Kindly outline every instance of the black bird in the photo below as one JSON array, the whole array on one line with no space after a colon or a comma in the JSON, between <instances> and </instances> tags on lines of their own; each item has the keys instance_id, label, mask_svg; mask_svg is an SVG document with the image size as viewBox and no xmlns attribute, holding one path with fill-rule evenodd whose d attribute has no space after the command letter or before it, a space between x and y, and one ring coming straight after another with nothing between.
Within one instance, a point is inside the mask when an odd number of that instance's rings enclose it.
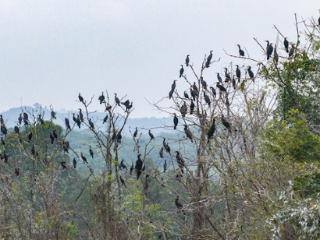
<instances>
[{"instance_id":1,"label":"black bird","mask_svg":"<svg viewBox=\"0 0 320 240\"><path fill-rule=\"evenodd\" d=\"M184 131L186 135L186 137L190 139L192 143L193 141L193 135L191 131L185 123L184 127Z\"/></svg>"},{"instance_id":2,"label":"black bird","mask_svg":"<svg viewBox=\"0 0 320 240\"><path fill-rule=\"evenodd\" d=\"M185 63L188 68L190 60L189 56L190 56L189 54L186 56Z\"/></svg>"},{"instance_id":3,"label":"black bird","mask_svg":"<svg viewBox=\"0 0 320 240\"><path fill-rule=\"evenodd\" d=\"M205 102L209 105L210 108L211 105L211 101L209 97L206 93L205 91L204 93L204 98Z\"/></svg>"},{"instance_id":4,"label":"black bird","mask_svg":"<svg viewBox=\"0 0 320 240\"><path fill-rule=\"evenodd\" d=\"M208 141L208 143L213 136L216 130L215 120L214 118L209 129L207 133Z\"/></svg>"},{"instance_id":5,"label":"black bird","mask_svg":"<svg viewBox=\"0 0 320 240\"><path fill-rule=\"evenodd\" d=\"M15 126L14 128L14 132L17 134L21 133L20 132L20 130L18 126Z\"/></svg>"},{"instance_id":6,"label":"black bird","mask_svg":"<svg viewBox=\"0 0 320 240\"><path fill-rule=\"evenodd\" d=\"M34 133L30 132L27 137L28 137L28 142L31 142L33 135L33 134Z\"/></svg>"},{"instance_id":7,"label":"black bird","mask_svg":"<svg viewBox=\"0 0 320 240\"><path fill-rule=\"evenodd\" d=\"M267 60L269 60L272 55L273 51L273 48L272 43L271 43L267 40L266 39L267 44L266 51L267 56Z\"/></svg>"},{"instance_id":8,"label":"black bird","mask_svg":"<svg viewBox=\"0 0 320 240\"><path fill-rule=\"evenodd\" d=\"M114 96L115 102L119 107L120 105L120 99L118 98L116 93L114 94L115 98Z\"/></svg>"},{"instance_id":9,"label":"black bird","mask_svg":"<svg viewBox=\"0 0 320 240\"><path fill-rule=\"evenodd\" d=\"M77 169L76 168L77 166L77 162L75 158L73 158L73 168Z\"/></svg>"},{"instance_id":10,"label":"black bird","mask_svg":"<svg viewBox=\"0 0 320 240\"><path fill-rule=\"evenodd\" d=\"M37 119L40 124L44 124L44 122L43 118L41 114L39 114Z\"/></svg>"},{"instance_id":11,"label":"black bird","mask_svg":"<svg viewBox=\"0 0 320 240\"><path fill-rule=\"evenodd\" d=\"M215 91L214 87L210 86L211 91L214 97L215 95L216 97L216 89Z\"/></svg>"},{"instance_id":12,"label":"black bird","mask_svg":"<svg viewBox=\"0 0 320 240\"><path fill-rule=\"evenodd\" d=\"M22 119L22 114L19 114L18 121L19 125L23 124L22 123L23 117Z\"/></svg>"},{"instance_id":13,"label":"black bird","mask_svg":"<svg viewBox=\"0 0 320 240\"><path fill-rule=\"evenodd\" d=\"M129 110L132 106L132 102L131 104L129 99L125 100L127 101L120 103L125 106L126 110Z\"/></svg>"},{"instance_id":14,"label":"black bird","mask_svg":"<svg viewBox=\"0 0 320 240\"><path fill-rule=\"evenodd\" d=\"M82 152L81 151L80 157L81 155L81 159L82 159L84 163L88 164L87 158L84 156Z\"/></svg>"},{"instance_id":15,"label":"black bird","mask_svg":"<svg viewBox=\"0 0 320 240\"><path fill-rule=\"evenodd\" d=\"M185 90L184 93L184 97L187 99L189 99L189 96L187 92Z\"/></svg>"},{"instance_id":16,"label":"black bird","mask_svg":"<svg viewBox=\"0 0 320 240\"><path fill-rule=\"evenodd\" d=\"M225 92L226 92L226 88L218 82L217 82L216 86L218 87L220 91Z\"/></svg>"},{"instance_id":17,"label":"black bird","mask_svg":"<svg viewBox=\"0 0 320 240\"><path fill-rule=\"evenodd\" d=\"M254 80L254 74L251 68L251 66L248 66L247 71L250 78L250 79Z\"/></svg>"},{"instance_id":18,"label":"black bird","mask_svg":"<svg viewBox=\"0 0 320 240\"><path fill-rule=\"evenodd\" d=\"M23 115L23 119L24 125L28 125L29 123L29 118L28 114L24 112Z\"/></svg>"},{"instance_id":19,"label":"black bird","mask_svg":"<svg viewBox=\"0 0 320 240\"><path fill-rule=\"evenodd\" d=\"M176 151L176 159L179 167L182 173L184 173L185 162L184 161L179 151Z\"/></svg>"},{"instance_id":20,"label":"black bird","mask_svg":"<svg viewBox=\"0 0 320 240\"><path fill-rule=\"evenodd\" d=\"M79 92L78 98L81 103L84 103L84 99Z\"/></svg>"},{"instance_id":21,"label":"black bird","mask_svg":"<svg viewBox=\"0 0 320 240\"><path fill-rule=\"evenodd\" d=\"M171 99L176 87L176 81L178 80L174 80L171 86L171 89L169 93L169 99Z\"/></svg>"},{"instance_id":22,"label":"black bird","mask_svg":"<svg viewBox=\"0 0 320 240\"><path fill-rule=\"evenodd\" d=\"M206 68L209 68L211 63L212 57L212 52L213 52L211 49L210 53L207 58L205 65Z\"/></svg>"},{"instance_id":23,"label":"black bird","mask_svg":"<svg viewBox=\"0 0 320 240\"><path fill-rule=\"evenodd\" d=\"M55 143L54 142L54 138L55 139L52 133L50 133L50 136L49 134L51 144Z\"/></svg>"},{"instance_id":24,"label":"black bird","mask_svg":"<svg viewBox=\"0 0 320 240\"><path fill-rule=\"evenodd\" d=\"M90 128L93 130L95 129L94 124L90 118L89 121L88 120Z\"/></svg>"},{"instance_id":25,"label":"black bird","mask_svg":"<svg viewBox=\"0 0 320 240\"><path fill-rule=\"evenodd\" d=\"M165 173L167 169L167 161L165 159L163 166L163 172Z\"/></svg>"},{"instance_id":26,"label":"black bird","mask_svg":"<svg viewBox=\"0 0 320 240\"><path fill-rule=\"evenodd\" d=\"M112 109L112 106L108 103L105 109L105 111L108 111Z\"/></svg>"},{"instance_id":27,"label":"black bird","mask_svg":"<svg viewBox=\"0 0 320 240\"><path fill-rule=\"evenodd\" d=\"M120 163L119 168L121 170L126 169L127 171L127 166L125 164L123 158Z\"/></svg>"},{"instance_id":28,"label":"black bird","mask_svg":"<svg viewBox=\"0 0 320 240\"><path fill-rule=\"evenodd\" d=\"M284 38L284 42L283 42L286 52L289 53L289 43L287 39L288 38Z\"/></svg>"},{"instance_id":29,"label":"black bird","mask_svg":"<svg viewBox=\"0 0 320 240\"><path fill-rule=\"evenodd\" d=\"M163 146L167 153L169 153L171 156L171 150L169 144L167 143L165 137L163 140Z\"/></svg>"},{"instance_id":30,"label":"black bird","mask_svg":"<svg viewBox=\"0 0 320 240\"><path fill-rule=\"evenodd\" d=\"M59 138L58 137L56 130L54 129L52 133L55 139Z\"/></svg>"},{"instance_id":31,"label":"black bird","mask_svg":"<svg viewBox=\"0 0 320 240\"><path fill-rule=\"evenodd\" d=\"M241 76L241 71L238 64L237 66L236 64L236 76L238 80L238 84L240 82Z\"/></svg>"},{"instance_id":32,"label":"black bird","mask_svg":"<svg viewBox=\"0 0 320 240\"><path fill-rule=\"evenodd\" d=\"M235 90L236 88L236 81L234 76L233 75L232 81L232 85Z\"/></svg>"},{"instance_id":33,"label":"black bird","mask_svg":"<svg viewBox=\"0 0 320 240\"><path fill-rule=\"evenodd\" d=\"M66 162L64 161L59 163L61 164L59 165L61 165L63 169L67 169Z\"/></svg>"},{"instance_id":34,"label":"black bird","mask_svg":"<svg viewBox=\"0 0 320 240\"><path fill-rule=\"evenodd\" d=\"M138 154L138 157L136 161L135 167L137 178L138 180L142 172L143 165L143 161L141 159L141 154Z\"/></svg>"},{"instance_id":35,"label":"black bird","mask_svg":"<svg viewBox=\"0 0 320 240\"><path fill-rule=\"evenodd\" d=\"M220 83L222 83L222 79L219 72L218 74L217 72L217 78Z\"/></svg>"},{"instance_id":36,"label":"black bird","mask_svg":"<svg viewBox=\"0 0 320 240\"><path fill-rule=\"evenodd\" d=\"M226 128L230 131L231 130L231 126L229 122L223 117L225 116L222 116L221 119L221 121L225 128Z\"/></svg>"},{"instance_id":37,"label":"black bird","mask_svg":"<svg viewBox=\"0 0 320 240\"><path fill-rule=\"evenodd\" d=\"M195 105L193 101L194 100L191 100L190 107L190 114L192 115L194 112Z\"/></svg>"},{"instance_id":38,"label":"black bird","mask_svg":"<svg viewBox=\"0 0 320 240\"><path fill-rule=\"evenodd\" d=\"M92 159L94 158L94 153L90 145L89 149L89 153Z\"/></svg>"},{"instance_id":39,"label":"black bird","mask_svg":"<svg viewBox=\"0 0 320 240\"><path fill-rule=\"evenodd\" d=\"M175 200L175 204L178 209L181 210L183 208L183 204L180 202L179 195L177 195Z\"/></svg>"},{"instance_id":40,"label":"black bird","mask_svg":"<svg viewBox=\"0 0 320 240\"><path fill-rule=\"evenodd\" d=\"M160 158L164 158L164 152L163 154L164 148L162 146L159 152L159 154Z\"/></svg>"},{"instance_id":41,"label":"black bird","mask_svg":"<svg viewBox=\"0 0 320 240\"><path fill-rule=\"evenodd\" d=\"M180 108L180 112L183 118L184 117L185 117L188 111L188 108L186 102L184 101L182 106Z\"/></svg>"},{"instance_id":42,"label":"black bird","mask_svg":"<svg viewBox=\"0 0 320 240\"><path fill-rule=\"evenodd\" d=\"M239 56L244 57L245 55L245 53L243 49L242 51L240 44L237 44L239 51Z\"/></svg>"},{"instance_id":43,"label":"black bird","mask_svg":"<svg viewBox=\"0 0 320 240\"><path fill-rule=\"evenodd\" d=\"M138 128L136 126L134 133L133 132L133 137L136 138L138 133Z\"/></svg>"},{"instance_id":44,"label":"black bird","mask_svg":"<svg viewBox=\"0 0 320 240\"><path fill-rule=\"evenodd\" d=\"M105 97L103 91L102 93L98 98L98 99L101 105L102 104L105 102Z\"/></svg>"},{"instance_id":45,"label":"black bird","mask_svg":"<svg viewBox=\"0 0 320 240\"><path fill-rule=\"evenodd\" d=\"M81 107L79 110L79 118L81 122L84 122L84 118Z\"/></svg>"},{"instance_id":46,"label":"black bird","mask_svg":"<svg viewBox=\"0 0 320 240\"><path fill-rule=\"evenodd\" d=\"M155 138L150 129L149 129L148 133L150 138L150 140L154 140L154 138Z\"/></svg>"},{"instance_id":47,"label":"black bird","mask_svg":"<svg viewBox=\"0 0 320 240\"><path fill-rule=\"evenodd\" d=\"M173 121L174 125L174 130L176 130L177 126L179 121L177 116L175 112L174 115Z\"/></svg>"},{"instance_id":48,"label":"black bird","mask_svg":"<svg viewBox=\"0 0 320 240\"><path fill-rule=\"evenodd\" d=\"M203 78L201 75L200 80L201 84L203 88L203 89L207 90L207 83Z\"/></svg>"},{"instance_id":49,"label":"black bird","mask_svg":"<svg viewBox=\"0 0 320 240\"><path fill-rule=\"evenodd\" d=\"M124 180L121 175L119 175L120 177L120 181L123 186L126 187L125 181Z\"/></svg>"},{"instance_id":50,"label":"black bird","mask_svg":"<svg viewBox=\"0 0 320 240\"><path fill-rule=\"evenodd\" d=\"M107 122L108 118L109 115L107 113L103 120L103 124Z\"/></svg>"},{"instance_id":51,"label":"black bird","mask_svg":"<svg viewBox=\"0 0 320 240\"><path fill-rule=\"evenodd\" d=\"M65 122L66 130L67 130L71 131L71 128L70 123L68 118L65 118Z\"/></svg>"},{"instance_id":52,"label":"black bird","mask_svg":"<svg viewBox=\"0 0 320 240\"><path fill-rule=\"evenodd\" d=\"M50 115L51 113L51 120L56 119L56 112L53 110L52 109Z\"/></svg>"},{"instance_id":53,"label":"black bird","mask_svg":"<svg viewBox=\"0 0 320 240\"><path fill-rule=\"evenodd\" d=\"M181 78L183 76L184 70L183 66L182 64L179 72L179 77Z\"/></svg>"},{"instance_id":54,"label":"black bird","mask_svg":"<svg viewBox=\"0 0 320 240\"><path fill-rule=\"evenodd\" d=\"M131 176L134 168L134 165L132 161L132 164L130 168L130 174Z\"/></svg>"},{"instance_id":55,"label":"black bird","mask_svg":"<svg viewBox=\"0 0 320 240\"><path fill-rule=\"evenodd\" d=\"M5 125L3 124L2 123L0 130L1 128L1 133L4 135L6 135L8 131Z\"/></svg>"},{"instance_id":56,"label":"black bird","mask_svg":"<svg viewBox=\"0 0 320 240\"><path fill-rule=\"evenodd\" d=\"M79 128L80 130L81 126L81 121L79 116L78 114L76 118L75 113L73 113L73 120L77 125Z\"/></svg>"},{"instance_id":57,"label":"black bird","mask_svg":"<svg viewBox=\"0 0 320 240\"><path fill-rule=\"evenodd\" d=\"M224 68L225 72L225 82L230 82L231 80L230 74L228 73L228 69L226 68Z\"/></svg>"},{"instance_id":58,"label":"black bird","mask_svg":"<svg viewBox=\"0 0 320 240\"><path fill-rule=\"evenodd\" d=\"M15 175L18 176L20 175L20 169L19 168L15 168Z\"/></svg>"},{"instance_id":59,"label":"black bird","mask_svg":"<svg viewBox=\"0 0 320 240\"><path fill-rule=\"evenodd\" d=\"M291 44L291 47L289 51L289 57L291 58L294 54L295 49L294 44Z\"/></svg>"}]
</instances>

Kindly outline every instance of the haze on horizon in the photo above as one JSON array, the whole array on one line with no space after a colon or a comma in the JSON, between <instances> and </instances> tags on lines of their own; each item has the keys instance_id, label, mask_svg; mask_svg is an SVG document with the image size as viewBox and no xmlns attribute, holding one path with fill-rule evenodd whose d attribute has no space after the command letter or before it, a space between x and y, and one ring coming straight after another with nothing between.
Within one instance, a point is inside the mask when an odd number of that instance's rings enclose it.
<instances>
[{"instance_id":1,"label":"haze on horizon","mask_svg":"<svg viewBox=\"0 0 320 240\"><path fill-rule=\"evenodd\" d=\"M0 111L23 105L32 105L37 102L47 106L52 105L57 109L74 109L78 107L77 96L80 91L85 97L98 96L102 90L108 89L110 94L116 92L121 96L126 95L135 102L134 116L154 116L158 114L146 99L154 102L167 95L173 79L177 79L179 66L184 60L186 54L190 54L192 62L199 65L204 54L213 49L214 58L225 57L223 49L236 53L236 44L238 43L251 50L255 47L252 36L262 40L269 39L275 42L277 34L273 28L274 23L290 38L295 38L294 18L293 14L297 13L299 17L308 18L319 15L319 0L287 0L283 1L231 0L220 1L216 0L153 0L111 0L0 0L0 90ZM209 84L216 80L214 72L211 79L207 79Z\"/></svg>"}]
</instances>

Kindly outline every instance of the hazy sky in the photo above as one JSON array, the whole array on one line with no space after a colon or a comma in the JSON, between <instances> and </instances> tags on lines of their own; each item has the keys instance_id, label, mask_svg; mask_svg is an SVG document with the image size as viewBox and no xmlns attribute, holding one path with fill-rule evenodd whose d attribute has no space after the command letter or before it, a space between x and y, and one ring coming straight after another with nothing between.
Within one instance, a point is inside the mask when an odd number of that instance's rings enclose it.
<instances>
[{"instance_id":1,"label":"hazy sky","mask_svg":"<svg viewBox=\"0 0 320 240\"><path fill-rule=\"evenodd\" d=\"M76 100L79 91L85 96L98 95L102 89L108 89L109 93L117 92L121 95L126 94L135 102L135 116L153 116L157 114L145 99L156 101L167 94L173 79L177 78L179 66L184 60L186 54L190 54L193 63L199 63L205 53L212 49L215 58L224 56L223 49L236 52L235 44L239 43L249 48L256 48L252 40L253 35L262 40L268 39L275 40L276 34L272 26L276 24L290 38L294 38L294 11L306 18L319 15L320 0L117 0L0 0L0 112L13 106L28 105L37 102L47 106L52 104L58 109L75 109L78 104ZM214 72L212 72L212 81L216 81Z\"/></svg>"}]
</instances>

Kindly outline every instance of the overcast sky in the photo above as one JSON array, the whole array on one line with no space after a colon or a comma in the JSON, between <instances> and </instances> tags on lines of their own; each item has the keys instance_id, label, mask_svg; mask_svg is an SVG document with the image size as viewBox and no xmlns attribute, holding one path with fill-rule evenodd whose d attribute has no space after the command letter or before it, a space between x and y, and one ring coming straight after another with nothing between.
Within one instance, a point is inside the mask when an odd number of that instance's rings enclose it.
<instances>
[{"instance_id":1,"label":"overcast sky","mask_svg":"<svg viewBox=\"0 0 320 240\"><path fill-rule=\"evenodd\" d=\"M76 101L78 92L86 96L98 95L101 90L108 89L109 93L117 92L121 95L127 94L135 103L135 116L156 116L158 112L145 100L156 101L167 94L173 79L177 78L179 66L184 60L186 54L191 54L192 62L199 63L205 53L212 49L215 57L224 57L223 49L236 52L236 44L240 43L248 48L257 48L252 40L254 36L262 40L268 39L275 40L277 35L272 26L276 24L290 38L294 38L294 12L306 18L319 15L320 0L117 0L0 0L0 112L14 106L28 105L38 102L47 106L51 104L58 109L74 109L79 105ZM212 81L215 81L215 72L212 72Z\"/></svg>"}]
</instances>

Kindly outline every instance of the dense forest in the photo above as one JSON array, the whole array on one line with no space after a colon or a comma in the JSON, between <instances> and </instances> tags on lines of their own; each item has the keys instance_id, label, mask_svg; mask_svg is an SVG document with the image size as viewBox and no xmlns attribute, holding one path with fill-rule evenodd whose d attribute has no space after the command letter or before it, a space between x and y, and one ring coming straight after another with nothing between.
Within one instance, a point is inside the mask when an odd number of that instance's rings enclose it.
<instances>
[{"instance_id":1,"label":"dense forest","mask_svg":"<svg viewBox=\"0 0 320 240\"><path fill-rule=\"evenodd\" d=\"M4 116L0 115L0 239L54 239L58 240L84 239L109 240L138 239L219 239L223 240L248 239L320 239L320 18L300 21L295 14L296 35L288 37L275 25L276 41L261 41L255 38L251 46L234 46L224 57L232 60L221 72L216 74L221 59L209 50L203 57L203 62L194 63L191 56L187 55L177 73L177 77L168 88L168 94L153 106L173 119L170 124L151 129L143 128L133 128L123 133L134 110L134 104L129 97L103 91L96 97L77 95L79 111L75 111L71 118L65 118L62 125L57 124L55 109L46 115L40 108L32 112L21 109L14 127L9 127ZM262 53L260 59L251 56L249 51ZM105 112L101 118L94 115L96 111ZM100 104L100 109L93 109L93 102Z\"/></svg>"}]
</instances>

